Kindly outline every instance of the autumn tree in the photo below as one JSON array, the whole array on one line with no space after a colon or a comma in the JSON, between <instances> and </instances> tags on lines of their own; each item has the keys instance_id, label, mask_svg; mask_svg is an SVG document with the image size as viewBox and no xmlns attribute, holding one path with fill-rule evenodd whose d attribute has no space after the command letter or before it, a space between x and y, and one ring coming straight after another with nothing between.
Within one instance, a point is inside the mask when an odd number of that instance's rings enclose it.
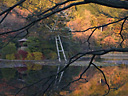
<instances>
[{"instance_id":1,"label":"autumn tree","mask_svg":"<svg viewBox=\"0 0 128 96\"><path fill-rule=\"evenodd\" d=\"M40 12L37 12L37 14L32 15L37 18L31 20L24 26L23 27L14 29L10 31L1 32L0 35L0 36L9 35L13 33L15 33L14 39L15 38L20 34L24 34L23 33L26 35L30 34L31 32L30 30L36 26L42 21L48 20L51 17L49 16L54 16L61 13L65 14L66 9L67 10L70 12L72 12L68 9L72 8L76 8L74 9L77 10L77 6L79 5L83 6L89 4L97 4L94 6L100 5L107 6L105 11L106 11L108 7L115 8L119 8L126 11L123 15L117 16L118 18L113 20L113 21L103 23L104 19L103 18L99 16L98 21L99 19L98 23L101 25L97 25L93 23L94 26L89 26L91 27L81 30L74 30L68 31L73 33L80 32L86 32L90 31L90 34L88 35L86 43L88 43L88 47L90 48L91 46L89 45L91 45L90 41L92 37L98 29L103 27L110 26L110 25L120 23L118 34L119 38L119 44L118 42L119 47L115 47L115 46L110 48L94 50L83 52L77 53L71 57L65 66L57 73L53 75L49 76L47 81L51 81L50 82L45 90L41 91L41 94L44 95L49 91L49 88L53 88L53 84L56 79L55 77L59 75L69 67L72 63L76 61L80 58L86 55L90 55L92 56L88 65L84 70L79 76L79 77L72 81L66 86L68 86L72 83L76 81L78 81L82 79L86 79L83 76L87 71L90 67L92 65L102 73L104 80L104 81L107 86L107 91L105 94L105 95L109 93L111 88L110 87L108 83L105 75L103 71L98 67L96 65L94 62L95 57L97 56L106 54L110 52L128 52L128 50L127 46L123 46L123 44L127 36L124 39L123 31L124 33L124 26L128 27L124 24L127 24L127 20L128 16L127 17L128 1L126 0L80 0L82 1L77 0L73 0L57 1L48 0L44 1L49 3L46 3L49 5L45 6L44 5L44 10L40 10ZM8 8L3 11L3 10L1 11L0 16L2 16L1 23L3 22L8 14L18 6L24 5L26 7L25 5L32 4L33 6L33 0L30 2L29 2L26 0L21 0L15 4L13 4ZM20 89L15 95L16 96L25 88L32 86L44 80L44 78L41 79L33 83L28 86L25 86ZM101 9L100 11L101 11L103 15L105 15L113 12L108 12L108 13L104 12L103 13ZM107 41L111 39L111 37L107 38L103 41ZM35 11L38 7L40 8L41 6L37 6L37 8L34 7ZM58 31L54 29L53 29L50 31ZM38 1L38 5L40 5L41 0L39 3ZM42 85L44 87L47 82L46 83ZM96 10L95 8L95 10L93 9L94 13ZM62 31L63 33L63 30L59 30L60 32ZM38 0L34 2L37 3ZM37 95L38 95L38 93L34 93ZM110 27L113 28L114 26ZM117 29L118 31L118 28L114 28ZM30 12L32 11L30 10L29 10ZM112 43L114 41L113 39ZM126 30L125 32L127 33ZM36 3L35 5L37 5ZM29 7L28 9L30 9ZM116 17L115 15L114 17Z\"/></svg>"}]
</instances>

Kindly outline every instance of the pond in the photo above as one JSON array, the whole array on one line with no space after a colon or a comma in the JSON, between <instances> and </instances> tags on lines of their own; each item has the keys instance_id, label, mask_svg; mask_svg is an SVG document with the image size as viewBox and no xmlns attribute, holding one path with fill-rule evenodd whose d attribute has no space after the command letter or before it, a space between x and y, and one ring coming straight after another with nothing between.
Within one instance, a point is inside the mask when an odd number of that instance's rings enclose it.
<instances>
[{"instance_id":1,"label":"pond","mask_svg":"<svg viewBox=\"0 0 128 96\"><path fill-rule=\"evenodd\" d=\"M58 66L56 65L42 65L36 64L34 65L30 63L26 64L26 66L22 66L13 68L9 67L0 68L0 96L66 96L101 96L107 93L108 89L104 79L103 74L93 66L91 66L87 72L83 74L81 79L79 79L79 78L81 74L87 67L89 61L87 60L85 61L78 61L74 63L66 70L64 72L61 81L60 78L61 75L55 76L56 72L57 72ZM106 56L103 56L99 59L94 60L94 62L104 73L106 77L108 83L110 87L111 88L109 94L106 96L124 96L128 95L128 66L127 55L123 55L122 57L117 56L111 56L110 54Z\"/></svg>"}]
</instances>

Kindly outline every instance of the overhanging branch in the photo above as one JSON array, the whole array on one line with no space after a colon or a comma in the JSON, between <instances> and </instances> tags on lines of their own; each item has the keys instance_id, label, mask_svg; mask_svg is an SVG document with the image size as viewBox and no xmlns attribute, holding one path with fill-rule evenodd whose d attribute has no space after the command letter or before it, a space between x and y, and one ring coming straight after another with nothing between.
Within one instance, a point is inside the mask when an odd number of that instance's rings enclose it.
<instances>
[{"instance_id":1,"label":"overhanging branch","mask_svg":"<svg viewBox=\"0 0 128 96\"><path fill-rule=\"evenodd\" d=\"M88 1L91 3L93 3L106 6L116 8L121 8L128 9L128 1L122 0L85 0L85 2Z\"/></svg>"},{"instance_id":2,"label":"overhanging branch","mask_svg":"<svg viewBox=\"0 0 128 96\"><path fill-rule=\"evenodd\" d=\"M108 87L108 91L105 95L109 93L110 89L110 88L107 82L105 75L102 70L99 69L93 62L93 61L95 57L95 56L99 55L103 55L108 53L111 52L128 52L128 48L112 48L108 49L94 51L91 51L87 52L79 53L73 56L69 59L69 61L66 66L61 69L63 70L61 70L57 73L47 77L45 77L29 85L23 87L19 90L18 91L15 95L16 96L20 93L23 89L28 88L35 85L36 84L37 84L45 79L49 80L45 82L44 85L50 80L48 79L54 78L61 73L62 72L66 70L67 70L67 69L72 63L76 61L80 58L86 55L92 55L92 57L88 66L85 70L81 73L79 78L70 82L68 82L70 83L62 88L64 88L70 85L70 84L80 80L81 79L83 79L83 77L82 77L90 67L92 65L93 65L102 73L105 80L105 84L106 83ZM48 91L49 89L53 83L54 83L55 79L52 80L54 81L51 81L51 82L48 86L43 92L43 94L46 93L47 89Z\"/></svg>"},{"instance_id":3,"label":"overhanging branch","mask_svg":"<svg viewBox=\"0 0 128 96\"><path fill-rule=\"evenodd\" d=\"M20 0L18 3L10 7L4 11L3 10L0 14L0 16L7 12L11 11L13 9L17 6L18 6L27 0Z\"/></svg>"},{"instance_id":4,"label":"overhanging branch","mask_svg":"<svg viewBox=\"0 0 128 96\"><path fill-rule=\"evenodd\" d=\"M122 44L124 40L124 38L122 34L123 29L124 25L125 21L126 23L127 18L125 18L121 26L121 29L119 35L120 35L122 40L120 44L121 48L122 46Z\"/></svg>"},{"instance_id":5,"label":"overhanging branch","mask_svg":"<svg viewBox=\"0 0 128 96\"><path fill-rule=\"evenodd\" d=\"M70 4L67 4L68 2L70 2L70 1L74 1L74 0L68 0L63 2L64 2L58 3L56 5L41 13L41 14L38 15L41 16L40 18L28 24L28 25L25 26L16 30L12 30L13 31L3 32L3 33L0 33L0 35L9 34L9 33L13 33L14 32L20 31L25 29L30 28L36 23L54 14L58 13L59 12L63 11L64 10L68 9L69 8L73 6L76 6L76 5L88 4L88 3L98 3L98 4L105 5L106 4L106 6L109 6L107 3L108 2L110 3L111 2L113 6L110 5L110 7L115 7L116 8L116 6L115 3L113 3L115 1L116 2L116 4L119 4L121 6L122 5L122 7L119 7L122 8L123 7L123 8L128 9L128 2L127 1L121 1L121 0L85 0L85 1L78 1L78 2L74 2ZM110 24L116 23L123 20L124 18L120 19L120 20L111 23L105 24L105 25L101 25L102 26L92 27L85 30L84 31L90 30L88 29L99 28L99 27L104 27L104 26L110 25ZM8 10L6 10L0 14L1 15L10 10L11 10L16 7L16 6L24 2L25 0L21 0L22 1L16 4L17 4L9 8ZM60 9L54 10L57 7L62 5L67 4L67 5L64 7L63 8L59 8ZM123 7L123 5L122 4L127 5L126 8L125 7ZM51 11L51 10L54 10L54 11ZM128 18L128 17L125 17L125 18ZM117 3L116 1L118 1ZM106 2L106 3L105 3ZM105 3L105 4L104 4ZM125 3L125 4L124 4ZM115 6L114 6L115 5ZM76 31L75 32L76 32ZM78 32L78 31L77 32Z\"/></svg>"}]
</instances>

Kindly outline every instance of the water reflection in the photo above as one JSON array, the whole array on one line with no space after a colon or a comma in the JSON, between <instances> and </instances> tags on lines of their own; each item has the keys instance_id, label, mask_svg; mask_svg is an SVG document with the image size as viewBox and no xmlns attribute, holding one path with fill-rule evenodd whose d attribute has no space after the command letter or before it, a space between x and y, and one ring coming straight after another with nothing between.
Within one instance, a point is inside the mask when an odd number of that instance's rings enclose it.
<instances>
[{"instance_id":1,"label":"water reflection","mask_svg":"<svg viewBox=\"0 0 128 96\"><path fill-rule=\"evenodd\" d=\"M44 91L45 92L45 96L65 96L63 95L70 96L101 96L107 92L107 87L105 83L104 79L102 75L97 69L92 66L91 67L83 76L79 81L71 83L69 86L65 87L65 85L67 85L73 80L74 80L78 79L80 75L87 67L90 58L89 58L84 61L79 61L75 62L65 71L61 81L59 85L56 85L59 87L55 87L55 83L54 81L55 77L54 74L56 74L57 70L57 66L52 64L53 65L43 65L30 62L24 64L24 66L16 66L12 67L10 63L6 64L6 67L4 64L1 66L0 73L0 96L43 96ZM123 56L119 58L119 56L113 56L109 55L107 56L103 56L99 59L94 59L94 63L98 65L105 74L107 81L111 88L110 93L106 96L127 96L128 94L128 64L128 59L127 55ZM64 88L63 91L59 89Z\"/></svg>"},{"instance_id":2,"label":"water reflection","mask_svg":"<svg viewBox=\"0 0 128 96\"><path fill-rule=\"evenodd\" d=\"M112 53L110 54L103 55L101 59L103 59L102 63L103 62L105 63L118 64L116 65L121 64L128 64L128 54L121 54L119 53L113 54Z\"/></svg>"},{"instance_id":3,"label":"water reflection","mask_svg":"<svg viewBox=\"0 0 128 96\"><path fill-rule=\"evenodd\" d=\"M42 96L43 93L42 92L47 88L54 78L55 77L44 78L56 73L57 67L55 66L48 66L44 65L39 67L39 64L37 68L38 69L33 69L27 68L27 70L23 68L23 70L18 68L1 68L0 71L0 95L3 96L15 96L16 92L17 93L19 93L16 96ZM107 90L107 87L105 83L104 84L104 79L101 73L96 69L92 66L83 76L83 78L86 78L73 83L69 86L67 87L63 90L59 91L52 89L52 88L54 84L50 86L50 90L47 91L51 93L47 93L46 91L46 94L50 94L47 96L58 96L62 95L71 96L100 96L104 94ZM128 66L123 64L119 65L121 66L108 66L100 68L104 71L108 82L111 88L112 88L108 96L126 96L128 93L128 88L127 90L128 84ZM60 89L66 85L71 81L77 79L81 73L86 67L87 66L71 66L65 71L59 88ZM22 87L25 87L22 91L18 92Z\"/></svg>"},{"instance_id":4,"label":"water reflection","mask_svg":"<svg viewBox=\"0 0 128 96\"><path fill-rule=\"evenodd\" d=\"M100 96L104 95L107 91L107 87L104 80L103 75L97 70L93 67L91 67L91 68L83 77L87 79L89 81L87 82L86 82L82 80L79 81L74 83L70 86L70 90L72 90L72 92L68 95L66 96ZM127 96L128 94L128 88L127 90L128 84L128 66L123 64L119 65L121 66L110 66L102 67L101 70L105 73L107 80L107 81L111 88L110 93L106 96ZM77 79L78 77L79 76L75 76L74 79Z\"/></svg>"}]
</instances>

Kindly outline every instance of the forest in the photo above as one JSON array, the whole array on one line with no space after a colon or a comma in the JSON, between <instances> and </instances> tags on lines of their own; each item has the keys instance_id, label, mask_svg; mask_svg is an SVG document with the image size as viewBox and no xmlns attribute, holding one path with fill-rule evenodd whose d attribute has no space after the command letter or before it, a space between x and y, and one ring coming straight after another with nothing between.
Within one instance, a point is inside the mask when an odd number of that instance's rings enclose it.
<instances>
[{"instance_id":1,"label":"forest","mask_svg":"<svg viewBox=\"0 0 128 96\"><path fill-rule=\"evenodd\" d=\"M6 59L26 59L30 60L34 59L33 54L37 55L41 55L37 58L34 60L47 59L56 59L57 57L56 51L55 38L54 37L59 34L61 36L64 48L65 51L68 58L69 58L73 55L78 52L92 50L96 49L113 47L117 48L121 47L123 48L128 46L127 43L127 30L126 25L127 27L127 21L124 25L124 29L122 33L123 37L123 42L121 46L118 44L120 44L122 39L119 34L120 30L120 25L122 24L122 20L118 23L107 25L103 27L97 29L89 41L88 38L91 33L91 29L87 32L79 32L91 27L97 26L112 22L119 19L119 18L123 18L127 14L127 10L121 9L111 8L100 5L94 4L89 4L84 6L80 5L66 10L62 13L57 14L53 16L48 17L46 20L41 20L39 24L37 24L30 29L25 32L17 34L17 32L14 32L10 34L6 34L2 35L1 40L0 46L1 52L1 58ZM35 19L40 17L40 12L44 11L49 5L53 6L55 4L52 2L48 2L47 0L43 1L37 0L30 0L26 2L17 7L9 13L9 14L6 19L2 22L0 27L1 33L7 31L16 30L14 29L20 28L20 27L25 25L25 24L35 20ZM8 1L6 0L2 0L1 3L1 12L10 6L11 6L17 2L18 1L12 0ZM29 40L23 44L23 46L27 45L27 49L26 50L22 50L22 52L18 52L18 48L22 47L18 41L19 40L23 38L27 38ZM88 41L90 44L90 48L88 48ZM57 31L52 32L53 29ZM76 31L80 31L78 32L74 32ZM5 47L2 46L4 45Z\"/></svg>"},{"instance_id":2,"label":"forest","mask_svg":"<svg viewBox=\"0 0 128 96\"><path fill-rule=\"evenodd\" d=\"M8 0L0 0L0 65L0 95L5 96L107 96L125 96L128 94L127 90L128 82L128 69L127 65L128 61L127 55L128 51L128 43L127 45L128 37L127 28L128 0ZM64 56L57 54L57 39L58 35L61 39L62 43L66 57L64 65L57 65L58 61L61 64L60 58ZM52 64L54 60L58 60L57 64ZM51 65L46 63L45 61L50 61ZM61 44L58 48L62 47Z\"/></svg>"}]
</instances>

